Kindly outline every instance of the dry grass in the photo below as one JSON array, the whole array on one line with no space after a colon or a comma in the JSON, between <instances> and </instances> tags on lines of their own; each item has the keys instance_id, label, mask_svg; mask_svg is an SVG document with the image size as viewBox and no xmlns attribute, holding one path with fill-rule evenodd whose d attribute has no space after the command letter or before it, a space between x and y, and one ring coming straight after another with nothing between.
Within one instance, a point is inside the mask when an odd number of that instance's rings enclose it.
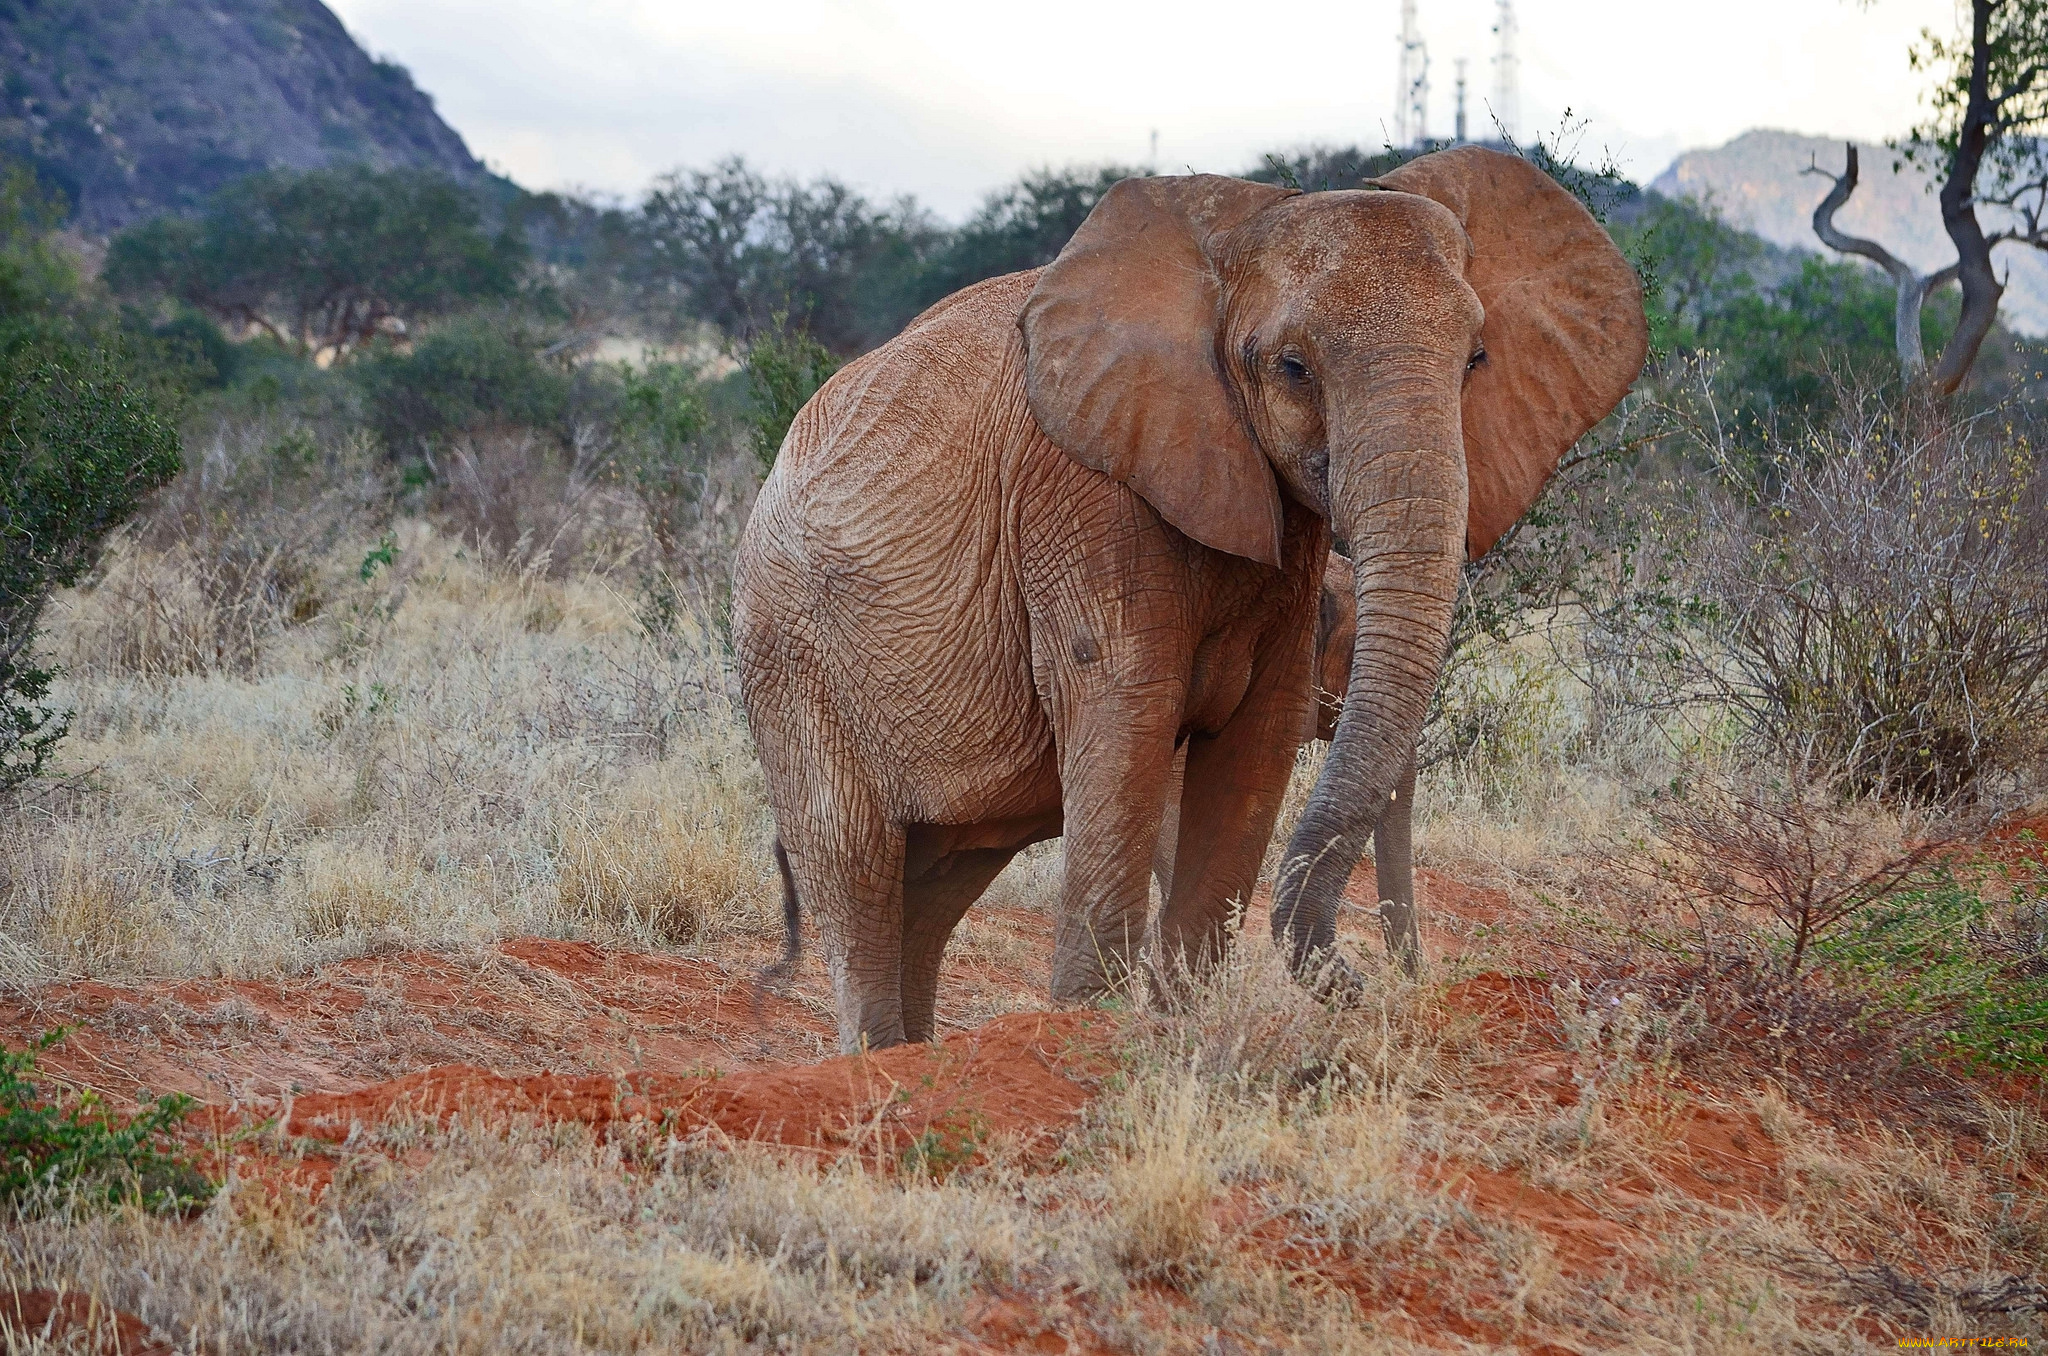
<instances>
[{"instance_id":1,"label":"dry grass","mask_svg":"<svg viewBox=\"0 0 2048 1356\"><path fill-rule=\"evenodd\" d=\"M699 1144L601 1145L580 1130L516 1129L508 1133L459 1127L423 1141L434 1150L426 1167L410 1170L367 1152L340 1176L319 1207L243 1183L189 1225L140 1216L102 1216L82 1223L36 1222L10 1232L6 1267L29 1283L65 1276L178 1334L220 1350L523 1351L725 1349L764 1341L804 1350L845 1350L850 1343L913 1349L959 1319L977 1287L1008 1282L1026 1270L1089 1264L1088 1240L1051 1234L995 1175L969 1184L880 1180L853 1163L822 1169Z\"/></svg>"},{"instance_id":2,"label":"dry grass","mask_svg":"<svg viewBox=\"0 0 2048 1356\"><path fill-rule=\"evenodd\" d=\"M402 519L392 529L345 532L307 567L306 589L323 602L311 616L215 602L187 539L153 548L150 530L122 550L94 587L60 599L50 637L69 670L58 695L78 712L62 755L72 784L14 813L0 860L5 973L19 979L155 973L273 975L362 949L385 932L430 942L468 942L521 931L674 945L767 926L766 806L715 629L691 616L657 639L636 620L627 574L586 571L558 579L533 562L480 554L423 519ZM259 614L246 661L215 662L207 638Z\"/></svg>"},{"instance_id":3,"label":"dry grass","mask_svg":"<svg viewBox=\"0 0 2048 1356\"><path fill-rule=\"evenodd\" d=\"M1611 1006L1558 989L1558 1039L1462 1007L1443 989L1377 970L1360 1009L1331 1012L1289 981L1267 942L1254 936L1181 1001L1126 1016L1115 1070L1052 1161L987 1144L985 1159L946 1174L888 1173L862 1152L831 1161L631 1127L600 1141L578 1126L391 1123L360 1138L321 1203L245 1179L190 1223L125 1213L20 1221L0 1231L0 1267L22 1284L68 1285L151 1320L196 1350L928 1350L998 1332L1141 1352L1198 1351L1225 1345L1336 1351L1534 1349L1727 1352L1874 1351L1913 1331L2039 1334L2039 1318L1985 1315L1981 1303L2048 1243L2038 1198L2014 1194L2009 1163L1875 1127L1828 1127L1768 1087L1747 1107L1702 1101L1661 1055L1663 1017L1635 996ZM1740 1119L1782 1167L1751 1182L1758 1197L1702 1198L1684 1120L1699 1110ZM1527 1076L1544 1059L1564 1067L1585 1100L1562 1108ZM2007 1116L2002 1153L2022 1153L2039 1123Z\"/></svg>"},{"instance_id":4,"label":"dry grass","mask_svg":"<svg viewBox=\"0 0 2048 1356\"><path fill-rule=\"evenodd\" d=\"M2048 1254L2047 1131L2038 1090L1982 1092L1965 1125L1823 1116L1792 1082L1711 1083L1685 1057L1699 1014L1625 972L1559 968L1614 893L1573 855L1615 833L1655 732L1599 732L1590 696L1532 652L1505 657L1468 692L1490 752L1444 762L1423 781L1423 859L1506 887L1516 921L1418 983L1379 963L1364 911L1343 920L1366 981L1357 1007L1325 1008L1287 977L1258 914L1229 958L1167 1003L1122 1003L1115 1064L1054 1154L999 1141L951 1172L892 1171L869 1152L824 1159L629 1126L601 1139L577 1125L388 1123L356 1139L324 1197L244 1177L190 1221L116 1212L14 1220L0 1226L0 1270L16 1285L66 1286L148 1319L193 1351L988 1350L1034 1343L1093 1350L1825 1352L1889 1350L1901 1334L2042 1334L2013 1280ZM364 951L537 933L698 952L749 966L778 930L763 789L735 704L714 608L687 609L648 634L630 510L596 490L544 505L502 461L478 459L443 512L380 517L345 447L316 492L275 469L276 432L222 438L92 588L64 598L52 626L78 716L63 784L12 810L0 842L0 977L275 976ZM1058 847L1022 853L956 937L955 963L977 975L969 1020L1043 1001L1036 919L1057 901ZM1481 966L1531 978L1505 1006L1459 980ZM1283 811L1282 841L1319 766L1307 750ZM242 536L218 528L227 502L255 505ZM243 549L264 531L295 556ZM304 1147L267 1141L272 1165Z\"/></svg>"}]
</instances>

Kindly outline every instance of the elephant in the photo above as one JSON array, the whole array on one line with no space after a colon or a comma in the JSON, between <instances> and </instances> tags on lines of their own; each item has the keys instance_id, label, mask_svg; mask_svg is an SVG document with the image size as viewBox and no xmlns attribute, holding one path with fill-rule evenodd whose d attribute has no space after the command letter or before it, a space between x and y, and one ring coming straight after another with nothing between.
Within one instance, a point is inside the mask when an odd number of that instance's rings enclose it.
<instances>
[{"instance_id":1,"label":"elephant","mask_svg":"<svg viewBox=\"0 0 2048 1356\"><path fill-rule=\"evenodd\" d=\"M1579 200L1518 155L1462 146L1417 158L1357 190L1311 192L1202 174L1124 179L1108 190L1050 266L979 282L934 304L893 340L843 367L796 416L743 533L735 564L732 630L741 698L766 777L792 924L799 899L816 916L844 1050L931 1038L940 960L950 933L1004 865L1025 845L1062 835L1065 864L1054 930L1051 995L1062 1006L1094 1002L1134 976L1167 784L1178 752L1186 759L1171 887L1154 924L1158 952L1202 967L1222 954L1232 902L1250 900L1308 712L1312 637L1331 534L1349 546L1356 620L1342 716L1272 888L1271 932L1296 976L1340 995L1359 981L1334 948L1343 889L1373 833L1390 940L1412 959L1415 932L1407 835L1415 748L1444 655L1463 563L1484 553L1530 506L1566 450L1625 396L1648 352L1637 274Z\"/></svg>"}]
</instances>

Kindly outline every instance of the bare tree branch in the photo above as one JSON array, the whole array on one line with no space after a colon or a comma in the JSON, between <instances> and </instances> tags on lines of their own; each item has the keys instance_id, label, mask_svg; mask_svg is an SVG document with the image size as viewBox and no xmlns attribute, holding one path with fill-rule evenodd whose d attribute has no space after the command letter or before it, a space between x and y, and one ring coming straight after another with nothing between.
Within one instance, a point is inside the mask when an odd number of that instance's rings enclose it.
<instances>
[{"instance_id":1,"label":"bare tree branch","mask_svg":"<svg viewBox=\"0 0 2048 1356\"><path fill-rule=\"evenodd\" d=\"M245 305L236 308L236 316L246 324L263 330L283 348L289 350L294 349L294 345L279 328L254 307Z\"/></svg>"},{"instance_id":2,"label":"bare tree branch","mask_svg":"<svg viewBox=\"0 0 2048 1356\"><path fill-rule=\"evenodd\" d=\"M1801 175L1814 175L1832 180L1833 188L1815 209L1812 218L1814 230L1823 242L1839 252L1862 256L1875 262L1898 282L1915 277L1914 270L1883 246L1872 240L1848 235L1835 226L1833 219L1836 212L1846 204L1858 186L1860 177L1858 148L1852 142L1846 146L1846 164L1844 174L1836 176L1812 163Z\"/></svg>"},{"instance_id":3,"label":"bare tree branch","mask_svg":"<svg viewBox=\"0 0 2048 1356\"><path fill-rule=\"evenodd\" d=\"M1895 290L1894 338L1897 358L1903 375L1910 381L1924 373L1926 365L1921 333L1921 315L1928 292L1957 278L1955 264L1924 277L1876 241L1847 234L1835 225L1834 214L1849 201L1860 181L1858 148L1852 142L1846 145L1845 172L1838 177L1812 163L1803 173L1831 179L1833 187L1813 212L1813 228L1821 240L1836 251L1873 260L1891 276Z\"/></svg>"}]
</instances>

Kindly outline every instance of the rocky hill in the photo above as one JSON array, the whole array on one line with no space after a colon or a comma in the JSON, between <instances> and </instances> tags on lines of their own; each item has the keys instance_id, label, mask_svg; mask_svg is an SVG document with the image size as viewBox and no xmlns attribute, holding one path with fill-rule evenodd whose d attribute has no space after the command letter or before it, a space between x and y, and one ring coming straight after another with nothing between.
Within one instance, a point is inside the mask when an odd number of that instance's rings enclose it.
<instances>
[{"instance_id":1,"label":"rocky hill","mask_svg":"<svg viewBox=\"0 0 2048 1356\"><path fill-rule=\"evenodd\" d=\"M230 179L261 168L314 168L335 160L431 167L465 177L484 175L482 167L401 66L371 59L320 0L0 0L0 154L32 162L41 178L65 192L79 228L98 235L161 211L191 208Z\"/></svg>"},{"instance_id":2,"label":"rocky hill","mask_svg":"<svg viewBox=\"0 0 2048 1356\"><path fill-rule=\"evenodd\" d=\"M1684 153L1650 187L1670 197L1686 196L1710 205L1728 222L1781 246L1826 253L1812 231L1811 213L1831 188L1827 178L1801 173L1814 163L1839 174L1843 164L1845 141L1769 130L1750 131L1719 148ZM1836 223L1847 232L1876 240L1917 268L1928 271L1955 258L1926 178L1907 167L1893 172L1894 152L1866 143L1860 147L1861 182L1850 202L1837 214ZM2048 255L2007 245L1993 255L2001 273L2010 277L2001 310L2005 324L2024 334L2048 335ZM1998 224L1989 209L1981 218L1989 226Z\"/></svg>"}]
</instances>

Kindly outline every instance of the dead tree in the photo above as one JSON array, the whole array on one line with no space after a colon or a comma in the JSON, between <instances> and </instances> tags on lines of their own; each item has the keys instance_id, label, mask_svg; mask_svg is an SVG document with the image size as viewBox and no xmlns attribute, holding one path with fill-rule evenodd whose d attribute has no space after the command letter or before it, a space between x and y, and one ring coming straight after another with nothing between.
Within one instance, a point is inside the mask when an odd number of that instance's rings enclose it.
<instances>
[{"instance_id":1,"label":"dead tree","mask_svg":"<svg viewBox=\"0 0 2048 1356\"><path fill-rule=\"evenodd\" d=\"M1924 376L1926 365L1921 333L1921 316L1926 295L1955 280L1961 268L1957 262L1923 275L1875 241L1847 234L1834 225L1833 216L1849 199L1859 184L1859 149L1852 143L1846 147L1845 173L1837 177L1813 164L1802 173L1821 175L1832 180L1833 188L1815 210L1812 219L1815 232L1832 250L1871 259L1889 274L1895 287L1895 345L1901 372L1910 382Z\"/></svg>"},{"instance_id":2,"label":"dead tree","mask_svg":"<svg viewBox=\"0 0 2048 1356\"><path fill-rule=\"evenodd\" d=\"M1992 248L2009 241L2048 251L2041 218L2048 199L2048 153L2035 133L2048 123L2048 0L1972 0L1968 46L1929 35L1913 59L1916 67L1945 68L1951 73L1934 90L1935 119L1912 133L1900 148L1906 160L1946 172L1938 195L1944 227L1957 253L1954 263L1920 276L1878 243L1845 234L1832 221L1858 185L1857 151L1850 145L1843 175L1836 177L1815 166L1808 171L1832 178L1835 186L1814 212L1814 230L1830 248L1874 260L1892 276L1897 292L1895 340L1902 372L1910 380L1923 378L1937 392L1950 395L1962 385L1996 319L2003 287L1992 265ZM1961 284L1961 312L1957 326L1930 372L1921 347L1919 319L1926 295L1952 280ZM2006 208L2014 223L1987 235L1975 212L1985 204ZM1980 192L1979 173L1988 173L1989 184Z\"/></svg>"}]
</instances>

